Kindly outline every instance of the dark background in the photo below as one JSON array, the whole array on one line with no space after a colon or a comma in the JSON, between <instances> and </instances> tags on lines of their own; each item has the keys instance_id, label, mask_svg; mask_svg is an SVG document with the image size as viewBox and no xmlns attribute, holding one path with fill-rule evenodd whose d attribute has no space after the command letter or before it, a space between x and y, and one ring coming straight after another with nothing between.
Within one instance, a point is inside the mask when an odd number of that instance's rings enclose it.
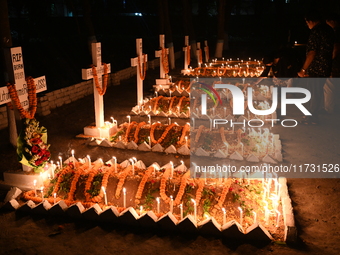
<instances>
[{"instance_id":1,"label":"dark background","mask_svg":"<svg viewBox=\"0 0 340 255\"><path fill-rule=\"evenodd\" d=\"M219 1L209 0L80 0L8 0L9 18L13 47L22 46L23 51L26 75L37 77L46 74L49 91L68 86L81 81L81 69L89 66L92 62L88 44L88 37L94 34L97 40L102 43L102 50L103 62L111 63L113 72L130 66L130 58L135 57L135 38L143 38L143 52L149 54L149 59L154 59L154 52L159 46L158 35L165 32L167 42L172 38L175 51L181 51L184 44L184 36L188 34L184 25L183 3L187 1L190 5L193 30L190 37L203 45L203 40L208 40L210 51L210 56L214 56L215 45L217 40L218 22L218 11ZM254 58L261 59L268 53L284 43L296 41L303 44L307 40L309 31L304 22L303 15L306 10L315 8L326 14L331 11L340 12L339 0L221 0L226 2L224 29L226 39L223 56L227 57ZM165 31L160 18L160 2L168 6L170 28ZM304 48L300 47L300 54L304 56Z\"/></svg>"}]
</instances>

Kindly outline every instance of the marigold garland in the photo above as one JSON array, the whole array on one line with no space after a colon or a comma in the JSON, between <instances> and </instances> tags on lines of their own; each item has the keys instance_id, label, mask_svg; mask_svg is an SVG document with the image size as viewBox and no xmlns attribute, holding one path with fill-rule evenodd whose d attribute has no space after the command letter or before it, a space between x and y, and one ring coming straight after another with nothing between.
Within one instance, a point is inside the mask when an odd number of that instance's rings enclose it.
<instances>
[{"instance_id":1,"label":"marigold garland","mask_svg":"<svg viewBox=\"0 0 340 255\"><path fill-rule=\"evenodd\" d=\"M74 194L76 190L77 185L79 178L82 174L88 167L88 164L84 164L77 168L77 169L76 173L75 173L70 186L70 190L68 196L68 200L73 201L74 199Z\"/></svg>"},{"instance_id":2,"label":"marigold garland","mask_svg":"<svg viewBox=\"0 0 340 255\"><path fill-rule=\"evenodd\" d=\"M168 179L169 179L171 171L171 168L167 168L164 173L161 179L160 186L160 193L159 193L162 200L163 200L167 203L169 203L170 199L169 198L166 194L165 189L166 191L166 184Z\"/></svg>"},{"instance_id":3,"label":"marigold garland","mask_svg":"<svg viewBox=\"0 0 340 255\"><path fill-rule=\"evenodd\" d=\"M145 172L143 177L138 187L135 198L137 199L141 199L144 188L147 181L149 177L154 170L154 167L152 166L150 166Z\"/></svg>"},{"instance_id":4,"label":"marigold garland","mask_svg":"<svg viewBox=\"0 0 340 255\"><path fill-rule=\"evenodd\" d=\"M198 187L196 193L196 197L195 199L197 204L199 204L200 201L202 196L202 192L204 188L205 184L205 179L201 178L198 180L199 184L198 182Z\"/></svg>"},{"instance_id":5,"label":"marigold garland","mask_svg":"<svg viewBox=\"0 0 340 255\"><path fill-rule=\"evenodd\" d=\"M232 183L232 179L228 178L224 184L224 186L220 197L217 206L218 204L218 207L222 208L223 204L228 193L230 187Z\"/></svg>"},{"instance_id":6,"label":"marigold garland","mask_svg":"<svg viewBox=\"0 0 340 255\"><path fill-rule=\"evenodd\" d=\"M166 129L162 135L157 141L157 143L161 143L165 138L170 130L175 126L177 125L173 123L169 125Z\"/></svg>"},{"instance_id":7,"label":"marigold garland","mask_svg":"<svg viewBox=\"0 0 340 255\"><path fill-rule=\"evenodd\" d=\"M155 140L154 133L155 130L157 126L161 125L161 123L157 122L155 123L153 123L150 130L150 138L151 142L156 144L157 142L157 140Z\"/></svg>"},{"instance_id":8,"label":"marigold garland","mask_svg":"<svg viewBox=\"0 0 340 255\"><path fill-rule=\"evenodd\" d=\"M129 166L125 168L122 172L120 172L118 177L119 181L117 185L115 196L117 200L120 196L121 191L125 182L125 180L128 175L132 170L132 166L130 164Z\"/></svg>"},{"instance_id":9,"label":"marigold garland","mask_svg":"<svg viewBox=\"0 0 340 255\"><path fill-rule=\"evenodd\" d=\"M91 194L87 192L91 188L92 182L94 178L97 173L99 168L103 165L103 163L99 161L100 162L96 162L94 166L90 169L88 173L89 173L88 177L86 181L84 190L85 200L87 201L91 201Z\"/></svg>"},{"instance_id":10,"label":"marigold garland","mask_svg":"<svg viewBox=\"0 0 340 255\"><path fill-rule=\"evenodd\" d=\"M159 101L164 97L162 96L157 96L159 97L155 98L154 107L153 111L156 112Z\"/></svg>"},{"instance_id":11,"label":"marigold garland","mask_svg":"<svg viewBox=\"0 0 340 255\"><path fill-rule=\"evenodd\" d=\"M174 201L174 205L176 205L180 204L180 202L185 192L186 184L187 186L187 181L190 176L190 170L188 171L182 176L181 181L180 187L176 197Z\"/></svg>"},{"instance_id":12,"label":"marigold garland","mask_svg":"<svg viewBox=\"0 0 340 255\"><path fill-rule=\"evenodd\" d=\"M126 142L128 142L128 137L133 125L137 123L138 122L133 121L129 124L128 125L126 132L125 137Z\"/></svg>"},{"instance_id":13,"label":"marigold garland","mask_svg":"<svg viewBox=\"0 0 340 255\"><path fill-rule=\"evenodd\" d=\"M28 94L29 107L27 112L24 108L23 108L20 102L18 94L16 88L15 84L7 83L6 85L8 89L11 99L18 110L20 114L21 118L33 119L36 112L37 106L36 86L33 78L31 77L27 77L26 79ZM13 107L11 103L6 104L12 109L13 109Z\"/></svg>"},{"instance_id":14,"label":"marigold garland","mask_svg":"<svg viewBox=\"0 0 340 255\"><path fill-rule=\"evenodd\" d=\"M93 64L92 66L92 70L93 78L95 82L95 86L97 90L99 95L103 96L106 92L108 81L108 67L106 63L103 63L104 69L104 74L102 83L102 87L100 86L98 77L96 68Z\"/></svg>"},{"instance_id":15,"label":"marigold garland","mask_svg":"<svg viewBox=\"0 0 340 255\"><path fill-rule=\"evenodd\" d=\"M182 144L186 136L187 131L190 131L190 124L186 123L183 128L182 131L181 137L180 138L178 142L176 143L181 144Z\"/></svg>"},{"instance_id":16,"label":"marigold garland","mask_svg":"<svg viewBox=\"0 0 340 255\"><path fill-rule=\"evenodd\" d=\"M187 55L186 54L187 59L187 65L190 65L191 58L190 54L191 46L187 46L187 51L186 49Z\"/></svg>"},{"instance_id":17,"label":"marigold garland","mask_svg":"<svg viewBox=\"0 0 340 255\"><path fill-rule=\"evenodd\" d=\"M141 63L140 56L137 57L138 63L138 70L141 80L144 80L146 76L146 55L144 52L142 55L143 60L144 60L142 65Z\"/></svg>"},{"instance_id":18,"label":"marigold garland","mask_svg":"<svg viewBox=\"0 0 340 255\"><path fill-rule=\"evenodd\" d=\"M101 183L101 187L104 187L105 190L107 187L109 177L114 168L114 165L113 165L109 167L105 167L105 171L103 176L102 179ZM104 193L102 189L100 189L100 193L96 196L91 199L91 201L96 203L100 202L103 198L104 197Z\"/></svg>"},{"instance_id":19,"label":"marigold garland","mask_svg":"<svg viewBox=\"0 0 340 255\"><path fill-rule=\"evenodd\" d=\"M139 139L138 136L140 130L142 126L146 124L144 121L142 122L141 122L137 125L134 135L134 141L137 145Z\"/></svg>"}]
</instances>

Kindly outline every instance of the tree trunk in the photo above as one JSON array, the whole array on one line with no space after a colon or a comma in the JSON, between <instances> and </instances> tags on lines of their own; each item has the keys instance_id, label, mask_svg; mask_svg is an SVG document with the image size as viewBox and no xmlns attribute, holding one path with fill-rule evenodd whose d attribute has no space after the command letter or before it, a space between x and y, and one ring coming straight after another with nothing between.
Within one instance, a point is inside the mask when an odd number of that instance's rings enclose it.
<instances>
[{"instance_id":1,"label":"tree trunk","mask_svg":"<svg viewBox=\"0 0 340 255\"><path fill-rule=\"evenodd\" d=\"M8 13L8 9L7 0L0 0L0 37L1 41L2 57L3 61L1 61L1 83L2 85L8 82L8 71L6 70L7 66L5 61L6 61L5 53L12 45L12 41ZM11 109L7 105L7 113L9 132L9 141L15 148L17 145L17 138L18 136L16 124L15 111Z\"/></svg>"}]
</instances>

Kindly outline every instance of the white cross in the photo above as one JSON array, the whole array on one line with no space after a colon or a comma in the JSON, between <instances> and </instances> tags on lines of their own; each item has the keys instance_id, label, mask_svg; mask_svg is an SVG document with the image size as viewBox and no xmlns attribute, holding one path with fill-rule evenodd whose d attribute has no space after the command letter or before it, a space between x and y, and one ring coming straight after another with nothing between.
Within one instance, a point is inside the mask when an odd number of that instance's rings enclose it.
<instances>
[{"instance_id":1,"label":"white cross","mask_svg":"<svg viewBox=\"0 0 340 255\"><path fill-rule=\"evenodd\" d=\"M137 68L137 105L142 105L143 101L143 82L142 75L143 70L146 70L146 66L145 67L144 64L145 61L145 65L146 65L147 59L147 54L143 54L142 47L142 40L141 38L137 38L136 41L136 49L137 57L135 58L131 58L131 66L136 66Z\"/></svg>"},{"instance_id":2,"label":"white cross","mask_svg":"<svg viewBox=\"0 0 340 255\"><path fill-rule=\"evenodd\" d=\"M165 78L165 72L163 64L164 59L163 58L162 50L164 50L165 40L165 35L161 34L159 37L160 45L160 50L155 51L155 57L159 57L160 59L160 78L163 79ZM169 50L167 47L165 50L167 55L169 54Z\"/></svg>"},{"instance_id":3,"label":"white cross","mask_svg":"<svg viewBox=\"0 0 340 255\"><path fill-rule=\"evenodd\" d=\"M188 55L188 50L190 53L190 48L191 48L189 44L189 36L185 36L185 46L183 47L184 55L184 69L187 70L188 68L189 62L187 57Z\"/></svg>"},{"instance_id":4,"label":"white cross","mask_svg":"<svg viewBox=\"0 0 340 255\"><path fill-rule=\"evenodd\" d=\"M87 68L89 69L82 69L82 79L85 80L93 79L94 98L95 118L96 128L100 128L104 126L104 111L103 96L99 94L98 90L97 90L94 77L93 78L92 68ZM104 66L102 65L101 58L101 44L102 43L98 42L96 43L92 43L92 60L97 72L97 73L99 85L100 87L102 83L102 76L104 73ZM111 69L110 64L107 64L108 71L106 72L110 73Z\"/></svg>"},{"instance_id":5,"label":"white cross","mask_svg":"<svg viewBox=\"0 0 340 255\"><path fill-rule=\"evenodd\" d=\"M7 69L9 72L9 80L13 82L15 85L20 103L24 110L27 110L29 107L28 95L28 91L26 82L24 69L23 56L21 47L16 47L14 48L10 48L7 53L10 58L7 63L10 65ZM41 77L33 79L36 86L36 92L38 93L46 90L47 89L45 76L41 76ZM11 102L10 94L7 87L0 87L0 105L6 103ZM9 124L10 130L10 141L13 146L17 146L17 131L15 123L13 126ZM22 165L24 171L30 171L30 168L26 167L27 166Z\"/></svg>"}]
</instances>

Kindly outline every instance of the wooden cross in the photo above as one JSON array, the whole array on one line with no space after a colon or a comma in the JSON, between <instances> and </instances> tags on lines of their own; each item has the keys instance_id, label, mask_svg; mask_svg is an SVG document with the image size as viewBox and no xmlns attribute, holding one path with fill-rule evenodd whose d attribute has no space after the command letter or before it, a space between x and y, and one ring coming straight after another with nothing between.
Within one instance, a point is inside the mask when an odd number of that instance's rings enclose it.
<instances>
[{"instance_id":1,"label":"wooden cross","mask_svg":"<svg viewBox=\"0 0 340 255\"><path fill-rule=\"evenodd\" d=\"M205 58L205 62L208 63L209 61L209 49L207 40L204 41L205 47L204 46Z\"/></svg>"},{"instance_id":2,"label":"wooden cross","mask_svg":"<svg viewBox=\"0 0 340 255\"><path fill-rule=\"evenodd\" d=\"M169 54L169 50L167 47L166 49L164 48L165 42L165 36L166 35L162 34L159 36L160 46L160 50L155 51L155 57L159 57L160 59L160 78L162 79L166 78L165 75L166 74L164 69L163 62L164 61L162 51L165 50L167 55Z\"/></svg>"},{"instance_id":3,"label":"wooden cross","mask_svg":"<svg viewBox=\"0 0 340 255\"><path fill-rule=\"evenodd\" d=\"M143 54L142 47L142 39L137 37L136 42L136 49L137 57L135 58L131 58L131 66L136 66L137 68L137 105L140 106L143 104L143 81L145 77L144 76L143 70L146 71L147 54ZM145 62L145 67L144 65Z\"/></svg>"},{"instance_id":4,"label":"wooden cross","mask_svg":"<svg viewBox=\"0 0 340 255\"><path fill-rule=\"evenodd\" d=\"M93 79L94 100L95 116L95 123L97 128L100 128L104 126L104 112L103 95L100 95L96 87L96 85L94 77L92 72L92 68L87 68L89 69L82 69L82 79L85 80ZM98 42L96 43L92 43L92 60L97 72L99 86L102 86L102 76L104 73L104 66L102 65L101 54L101 44L102 43ZM107 64L108 69L107 73L111 73L111 69L110 64Z\"/></svg>"},{"instance_id":5,"label":"wooden cross","mask_svg":"<svg viewBox=\"0 0 340 255\"><path fill-rule=\"evenodd\" d=\"M201 61L202 57L202 54L200 42L197 42L197 48L196 53L197 57L198 67L200 68L202 63Z\"/></svg>"},{"instance_id":6,"label":"wooden cross","mask_svg":"<svg viewBox=\"0 0 340 255\"><path fill-rule=\"evenodd\" d=\"M190 59L188 59L188 50L190 54L190 48L191 48L189 44L189 36L185 36L185 46L183 47L184 55L184 70L187 70L190 62L189 63Z\"/></svg>"},{"instance_id":7,"label":"wooden cross","mask_svg":"<svg viewBox=\"0 0 340 255\"><path fill-rule=\"evenodd\" d=\"M20 103L24 110L26 110L29 108L28 93L25 77L23 58L22 49L21 47L15 47L9 49L6 53L6 63L9 77L9 81L13 84L15 84L19 99ZM45 75L40 77L36 78L35 77L34 82L36 86L36 92L38 93L46 90L47 88ZM0 87L0 105L11 102L10 94L7 87ZM15 120L13 120L14 124L9 123L10 131L10 143L16 147L17 143L17 130Z\"/></svg>"}]
</instances>

